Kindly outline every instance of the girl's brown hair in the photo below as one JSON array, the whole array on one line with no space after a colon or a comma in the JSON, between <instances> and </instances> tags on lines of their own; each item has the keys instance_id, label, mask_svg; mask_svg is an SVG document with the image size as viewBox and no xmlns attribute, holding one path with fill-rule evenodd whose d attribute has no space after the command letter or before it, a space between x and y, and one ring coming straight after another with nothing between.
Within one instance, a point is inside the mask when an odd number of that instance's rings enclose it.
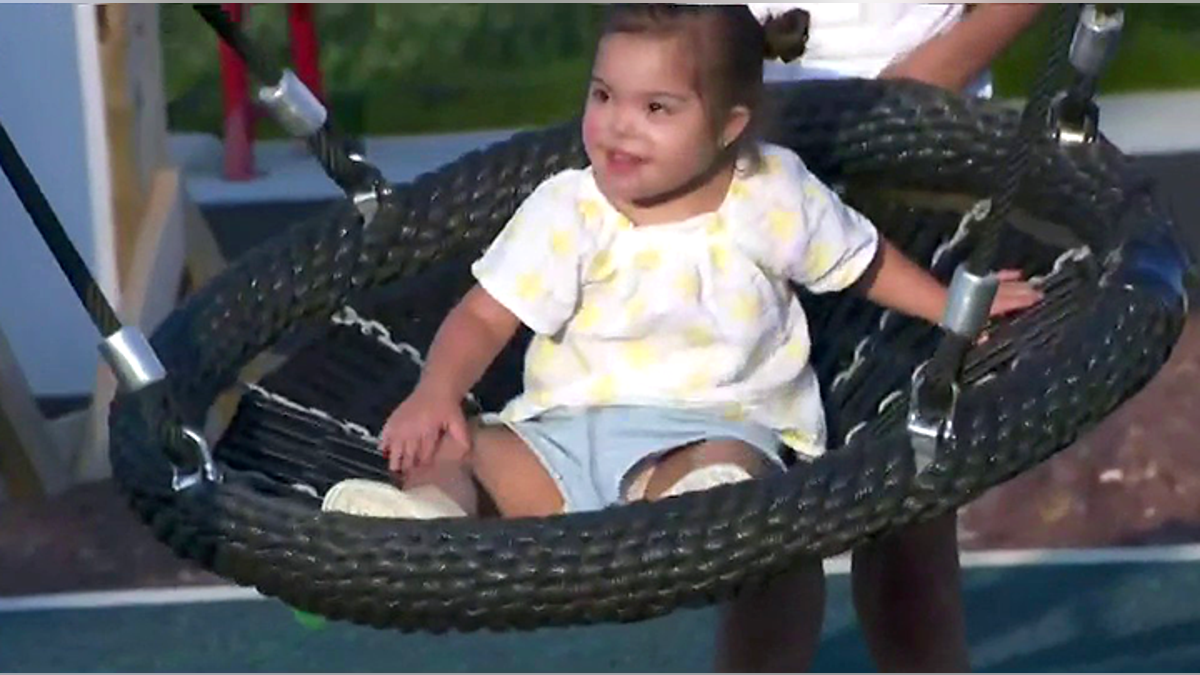
<instances>
[{"instance_id":1,"label":"girl's brown hair","mask_svg":"<svg viewBox=\"0 0 1200 675\"><path fill-rule=\"evenodd\" d=\"M763 102L763 59L794 60L803 55L807 43L809 19L807 12L797 9L772 17L762 25L745 5L638 4L611 5L600 37L616 33L643 34L667 37L682 36L691 42L691 52L699 65L697 89L716 122L721 123L732 108L740 104L751 112L751 124L730 148L739 154L751 153L761 131Z\"/></svg>"}]
</instances>

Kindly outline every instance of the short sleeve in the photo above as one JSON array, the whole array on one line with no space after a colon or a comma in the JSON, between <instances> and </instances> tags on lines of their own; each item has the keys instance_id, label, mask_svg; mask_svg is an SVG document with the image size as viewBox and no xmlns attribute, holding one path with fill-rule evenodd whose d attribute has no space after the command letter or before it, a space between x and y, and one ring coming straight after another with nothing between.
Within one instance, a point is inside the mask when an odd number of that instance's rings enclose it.
<instances>
[{"instance_id":1,"label":"short sleeve","mask_svg":"<svg viewBox=\"0 0 1200 675\"><path fill-rule=\"evenodd\" d=\"M747 3L746 6L757 20L761 23L763 23L774 15L783 13L795 7L795 5L791 5L774 3Z\"/></svg>"},{"instance_id":2,"label":"short sleeve","mask_svg":"<svg viewBox=\"0 0 1200 675\"><path fill-rule=\"evenodd\" d=\"M546 335L556 334L576 312L585 256L590 247L583 219L578 206L578 172L570 171L553 177L540 185L522 204L495 240L472 267L472 273L483 288L534 332Z\"/></svg>"},{"instance_id":3,"label":"short sleeve","mask_svg":"<svg viewBox=\"0 0 1200 675\"><path fill-rule=\"evenodd\" d=\"M784 149L773 149L766 157L764 184L764 213L759 214L767 230L763 238L769 242L769 255L780 273L815 293L826 293L844 290L858 281L874 260L878 246L878 231L867 218L844 203L837 194L807 170L798 156Z\"/></svg>"}]
</instances>

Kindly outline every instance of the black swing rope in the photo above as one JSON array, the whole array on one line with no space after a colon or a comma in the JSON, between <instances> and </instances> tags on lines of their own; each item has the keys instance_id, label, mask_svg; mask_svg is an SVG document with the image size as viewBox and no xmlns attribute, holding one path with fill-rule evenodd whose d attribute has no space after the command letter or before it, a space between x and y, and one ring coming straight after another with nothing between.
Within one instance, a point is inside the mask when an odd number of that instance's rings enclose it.
<instances>
[{"instance_id":1,"label":"black swing rope","mask_svg":"<svg viewBox=\"0 0 1200 675\"><path fill-rule=\"evenodd\" d=\"M19 200L29 215L97 330L103 338L108 338L123 328L121 322L90 271L70 239L0 119L0 166L10 182Z\"/></svg>"}]
</instances>

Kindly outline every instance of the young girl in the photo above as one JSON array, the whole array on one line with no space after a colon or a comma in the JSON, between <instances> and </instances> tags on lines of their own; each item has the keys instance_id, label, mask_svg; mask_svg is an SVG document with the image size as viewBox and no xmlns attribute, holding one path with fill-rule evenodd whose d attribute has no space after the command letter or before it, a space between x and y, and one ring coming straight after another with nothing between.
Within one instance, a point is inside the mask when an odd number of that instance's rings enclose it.
<instances>
[{"instance_id":1,"label":"young girl","mask_svg":"<svg viewBox=\"0 0 1200 675\"><path fill-rule=\"evenodd\" d=\"M756 141L764 55L770 55L763 28L745 6L614 5L598 46L583 121L583 139L591 167L553 175L534 191L472 270L479 283L446 318L431 348L424 374L415 391L392 413L381 434L381 448L405 488L358 480L342 482L327 494L324 509L370 516L418 518L476 514L479 484L506 518L599 509L637 499L658 499L780 471L789 455L811 459L825 450L824 412L809 355L810 343L804 311L789 284L798 283L815 292L834 292L857 284L876 302L933 322L940 320L947 293L938 282L878 236L876 229L810 174L795 153ZM524 392L497 414L467 424L459 404L522 323L536 333L526 357ZM1032 304L1039 294L1011 279L1003 284L993 311L1005 311Z\"/></svg>"}]
</instances>

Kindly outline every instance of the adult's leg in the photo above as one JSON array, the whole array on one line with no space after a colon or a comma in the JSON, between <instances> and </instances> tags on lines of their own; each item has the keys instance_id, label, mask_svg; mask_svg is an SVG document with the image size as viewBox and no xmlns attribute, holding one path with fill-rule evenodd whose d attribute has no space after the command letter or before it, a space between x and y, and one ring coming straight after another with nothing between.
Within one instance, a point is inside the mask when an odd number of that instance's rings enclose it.
<instances>
[{"instance_id":1,"label":"adult's leg","mask_svg":"<svg viewBox=\"0 0 1200 675\"><path fill-rule=\"evenodd\" d=\"M868 647L879 669L888 672L963 672L970 668L961 585L956 513L951 513L887 535L856 550L853 555L852 584L854 601Z\"/></svg>"},{"instance_id":2,"label":"adult's leg","mask_svg":"<svg viewBox=\"0 0 1200 675\"><path fill-rule=\"evenodd\" d=\"M810 668L819 643L825 608L825 586L823 569L820 560L810 560L802 563L793 571L774 579L762 588L743 592L720 609L715 668L718 672L803 672Z\"/></svg>"}]
</instances>

